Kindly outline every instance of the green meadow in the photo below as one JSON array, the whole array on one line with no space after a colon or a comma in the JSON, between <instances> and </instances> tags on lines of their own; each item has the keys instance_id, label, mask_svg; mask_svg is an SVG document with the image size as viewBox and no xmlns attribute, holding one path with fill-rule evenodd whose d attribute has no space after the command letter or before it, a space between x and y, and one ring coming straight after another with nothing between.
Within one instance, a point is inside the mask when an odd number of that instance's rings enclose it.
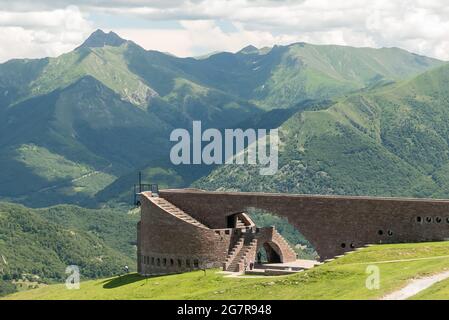
<instances>
[{"instance_id":1,"label":"green meadow","mask_svg":"<svg viewBox=\"0 0 449 320\"><path fill-rule=\"evenodd\" d=\"M312 299L378 299L405 286L411 279L431 275L449 269L449 242L384 245L369 246L310 270L293 275L276 277L228 277L217 270L197 271L181 274L163 276L143 277L135 273L104 279L82 282L79 290L68 290L63 283L21 292L4 297L4 299L52 299L56 300L79 299L190 299L198 300L207 299ZM449 281L443 281L418 295L417 298L449 298ZM369 290L366 285L372 266L378 267L380 277L379 288Z\"/></svg>"}]
</instances>

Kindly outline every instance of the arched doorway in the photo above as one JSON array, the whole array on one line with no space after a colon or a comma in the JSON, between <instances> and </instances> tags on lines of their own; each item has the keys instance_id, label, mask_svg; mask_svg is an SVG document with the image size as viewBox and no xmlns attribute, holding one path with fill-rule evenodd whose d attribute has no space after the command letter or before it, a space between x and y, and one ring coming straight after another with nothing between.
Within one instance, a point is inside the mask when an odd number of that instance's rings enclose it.
<instances>
[{"instance_id":1,"label":"arched doorway","mask_svg":"<svg viewBox=\"0 0 449 320\"><path fill-rule=\"evenodd\" d=\"M266 242L259 245L256 256L256 263L260 265L260 264L269 263L281 263L282 261L281 257L279 253L279 250L274 249L275 244L271 242Z\"/></svg>"}]
</instances>

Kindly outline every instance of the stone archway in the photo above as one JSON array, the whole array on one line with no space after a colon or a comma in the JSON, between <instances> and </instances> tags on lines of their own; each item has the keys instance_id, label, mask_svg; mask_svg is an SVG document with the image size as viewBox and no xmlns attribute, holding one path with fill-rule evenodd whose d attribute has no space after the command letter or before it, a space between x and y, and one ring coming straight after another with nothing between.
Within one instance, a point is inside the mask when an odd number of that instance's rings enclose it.
<instances>
[{"instance_id":1,"label":"stone archway","mask_svg":"<svg viewBox=\"0 0 449 320\"><path fill-rule=\"evenodd\" d=\"M256 257L256 261L258 264L267 263L282 263L283 261L279 247L272 242L264 242L266 243L261 243L258 245Z\"/></svg>"},{"instance_id":2,"label":"stone archway","mask_svg":"<svg viewBox=\"0 0 449 320\"><path fill-rule=\"evenodd\" d=\"M319 256L311 242L306 237L297 226L292 224L288 219L277 214L266 211L257 207L247 207L245 210L246 214L251 218L253 222L258 228L275 227L276 231L283 237L285 241L281 239L276 238L272 240L279 240L280 244L276 241L264 242L258 245L258 250L262 248L264 252L264 256L268 256L272 252L276 254L273 259L269 259L269 262L275 263L282 262L284 260L282 248L287 244L296 252L298 259L305 260L318 260Z\"/></svg>"}]
</instances>

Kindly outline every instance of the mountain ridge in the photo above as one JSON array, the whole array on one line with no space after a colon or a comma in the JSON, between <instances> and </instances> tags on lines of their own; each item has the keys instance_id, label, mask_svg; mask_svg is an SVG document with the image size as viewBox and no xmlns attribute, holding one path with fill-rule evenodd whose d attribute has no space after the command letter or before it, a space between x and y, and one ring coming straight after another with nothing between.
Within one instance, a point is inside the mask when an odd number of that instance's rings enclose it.
<instances>
[{"instance_id":1,"label":"mountain ridge","mask_svg":"<svg viewBox=\"0 0 449 320\"><path fill-rule=\"evenodd\" d=\"M23 202L30 206L43 206L67 202L92 206L100 202L123 199L137 170L148 172L147 180L177 187L187 186L200 177L209 173L210 167L199 167L194 170L172 166L169 159L169 133L176 128L190 129L193 120L201 120L204 128L233 128L244 125L273 127L299 110L318 110L332 102L361 90L367 90L412 77L424 71L442 65L441 61L415 55L399 49L372 49L325 45L319 46L302 43L259 49L249 46L246 53L219 53L203 59L179 58L152 50L146 50L131 41L123 39L113 32L107 33L97 29L78 49L55 58L11 61L0 65L0 164L7 169L0 172L0 198Z\"/></svg>"},{"instance_id":2,"label":"mountain ridge","mask_svg":"<svg viewBox=\"0 0 449 320\"><path fill-rule=\"evenodd\" d=\"M215 190L261 191L259 186L264 186L265 191L296 193L390 196L449 198L449 189L446 181L449 176L449 146L447 121L449 121L449 89L444 85L449 79L449 63L407 80L369 91L357 93L341 99L325 110L298 112L280 126L282 146L280 152L280 169L276 175L269 177L261 177L254 173L258 170L249 166L223 166L193 184L194 187Z\"/></svg>"},{"instance_id":3,"label":"mountain ridge","mask_svg":"<svg viewBox=\"0 0 449 320\"><path fill-rule=\"evenodd\" d=\"M108 46L112 46L116 47L122 45L128 41L123 39L114 32L112 31L105 33L102 29L98 29L92 33L82 44L75 49L76 50L83 48L91 48Z\"/></svg>"}]
</instances>

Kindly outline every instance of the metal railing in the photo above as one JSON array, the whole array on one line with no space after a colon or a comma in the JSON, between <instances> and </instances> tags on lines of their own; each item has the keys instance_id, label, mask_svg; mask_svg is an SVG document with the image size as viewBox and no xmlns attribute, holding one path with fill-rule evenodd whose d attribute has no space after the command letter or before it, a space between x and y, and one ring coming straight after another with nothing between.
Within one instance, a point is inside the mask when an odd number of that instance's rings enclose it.
<instances>
[{"instance_id":1,"label":"metal railing","mask_svg":"<svg viewBox=\"0 0 449 320\"><path fill-rule=\"evenodd\" d=\"M139 206L140 206L141 203L140 198L140 193L147 191L149 191L151 192L153 197L157 197L159 193L158 184L135 184L134 187L134 205Z\"/></svg>"}]
</instances>

